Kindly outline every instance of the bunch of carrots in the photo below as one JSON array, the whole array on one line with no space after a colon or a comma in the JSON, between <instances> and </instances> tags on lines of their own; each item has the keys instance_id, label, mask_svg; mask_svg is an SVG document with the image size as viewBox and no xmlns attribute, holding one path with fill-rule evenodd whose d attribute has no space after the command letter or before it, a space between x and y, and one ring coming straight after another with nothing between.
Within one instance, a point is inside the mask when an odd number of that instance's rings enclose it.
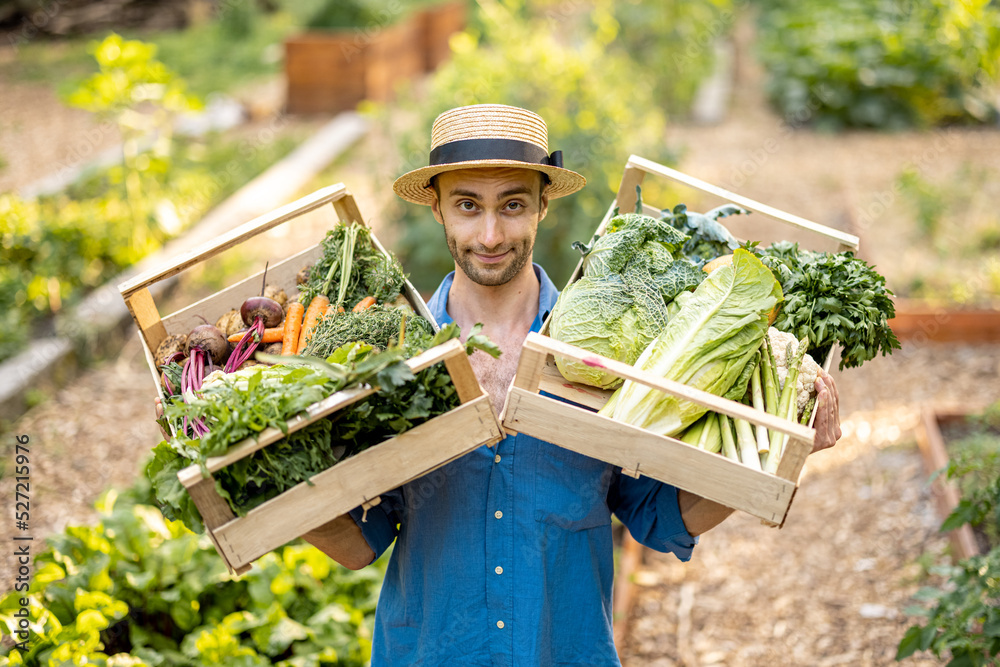
<instances>
[{"instance_id":1,"label":"bunch of carrots","mask_svg":"<svg viewBox=\"0 0 1000 667\"><path fill-rule=\"evenodd\" d=\"M281 342L281 355L298 355L305 349L307 341L320 321L330 308L330 299L324 295L317 295L310 302L308 308L298 301L294 302L289 306L282 326L264 329L260 342L265 344ZM352 312L359 313L375 305L376 299L371 296L366 296L353 307ZM238 342L243 333L230 335L228 341ZM344 312L343 305L337 311Z\"/></svg>"}]
</instances>

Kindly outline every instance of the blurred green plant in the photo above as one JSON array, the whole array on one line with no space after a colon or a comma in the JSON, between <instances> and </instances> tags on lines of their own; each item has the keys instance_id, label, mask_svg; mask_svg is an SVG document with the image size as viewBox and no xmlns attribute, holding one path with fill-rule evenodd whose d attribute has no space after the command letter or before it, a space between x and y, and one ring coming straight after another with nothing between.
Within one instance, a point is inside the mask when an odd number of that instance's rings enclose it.
<instances>
[{"instance_id":1,"label":"blurred green plant","mask_svg":"<svg viewBox=\"0 0 1000 667\"><path fill-rule=\"evenodd\" d=\"M834 130L846 127L895 129L961 122L986 122L997 118L996 98L1000 61L1000 6L989 0L845 0L834 4L816 0L759 0L758 55L768 73L767 92L774 106L787 117L810 121L816 126Z\"/></svg>"},{"instance_id":2,"label":"blurred green plant","mask_svg":"<svg viewBox=\"0 0 1000 667\"><path fill-rule=\"evenodd\" d=\"M933 238L937 232L941 221L949 207L944 189L931 183L922 177L919 171L913 168L907 168L902 171L897 179L897 184L905 200L909 202L915 211L918 228L923 235L929 238Z\"/></svg>"},{"instance_id":3,"label":"blurred green plant","mask_svg":"<svg viewBox=\"0 0 1000 667\"><path fill-rule=\"evenodd\" d=\"M99 43L94 43L90 49L100 69L66 97L68 105L90 111L116 124L122 139L122 169L119 175L134 227L132 244L140 248L146 246L149 238L160 244L168 235L142 212L149 207L148 200L160 197L162 193L162 176L169 170L172 150L172 135L173 119L178 113L192 111L201 107L201 101L187 93L185 82L156 58L156 46L136 40L125 40L117 34L111 34ZM142 145L142 141L156 136L149 151Z\"/></svg>"},{"instance_id":4,"label":"blurred green plant","mask_svg":"<svg viewBox=\"0 0 1000 667\"><path fill-rule=\"evenodd\" d=\"M729 35L737 16L733 0L619 0L614 6L613 15L619 26L615 46L625 50L638 67L655 69L656 75L653 80L655 102L673 115L686 114L689 110L699 86L712 72L716 59L715 46Z\"/></svg>"},{"instance_id":5,"label":"blurred green plant","mask_svg":"<svg viewBox=\"0 0 1000 667\"><path fill-rule=\"evenodd\" d=\"M405 3L401 0L326 0L313 11L304 26L311 29L348 29L353 28L376 29L393 24L407 16L413 2Z\"/></svg>"},{"instance_id":6,"label":"blurred green plant","mask_svg":"<svg viewBox=\"0 0 1000 667\"><path fill-rule=\"evenodd\" d=\"M29 590L13 590L0 599L0 627L16 640L24 597L32 635L25 651L5 646L0 651L10 665L46 667L53 665L168 665L176 667L279 665L283 667L330 664L360 667L368 662L374 611L384 570L381 564L355 572L344 569L309 544L294 543L261 557L250 571L238 578L229 574L207 535L194 535L179 522L166 521L155 506L146 480L123 493L106 492L97 503L101 521L90 526L72 526L48 539L48 547L35 557Z\"/></svg>"},{"instance_id":7,"label":"blurred green plant","mask_svg":"<svg viewBox=\"0 0 1000 667\"><path fill-rule=\"evenodd\" d=\"M973 431L949 446L949 465L937 474L943 474L959 486L961 499L957 507L943 522L940 530L949 531L967 524L981 530L988 543L987 552L952 565L940 565L930 570L947 578L942 585L922 587L915 596L919 600L931 603L930 607L914 606L907 613L927 619L924 624L909 627L898 645L897 660L901 660L918 651L931 651L937 658L949 659L948 666L984 667L995 663L1000 654L1000 403L996 403L969 420Z\"/></svg>"},{"instance_id":8,"label":"blurred green plant","mask_svg":"<svg viewBox=\"0 0 1000 667\"><path fill-rule=\"evenodd\" d=\"M665 144L665 115L653 99L649 82L652 68L639 68L626 55L609 47L619 38L610 0L598 0L576 30L559 16L545 20L532 17L522 0L479 0L479 27L452 36L453 57L433 74L425 93L404 92L395 106L407 113L382 116L391 144L401 151L396 174L427 164L430 128L436 115L452 107L480 103L504 103L529 109L541 115L548 125L549 150L563 150L565 167L582 173L589 181L584 191L550 203L548 214L539 227L534 256L557 284L565 283L580 256L570 248L573 241L589 239L613 199L627 158L633 152L661 162L671 156ZM394 247L419 290L432 290L453 265L440 227L427 207L394 201L385 216L397 223L398 238ZM407 117L404 131L396 130L401 116Z\"/></svg>"}]
</instances>

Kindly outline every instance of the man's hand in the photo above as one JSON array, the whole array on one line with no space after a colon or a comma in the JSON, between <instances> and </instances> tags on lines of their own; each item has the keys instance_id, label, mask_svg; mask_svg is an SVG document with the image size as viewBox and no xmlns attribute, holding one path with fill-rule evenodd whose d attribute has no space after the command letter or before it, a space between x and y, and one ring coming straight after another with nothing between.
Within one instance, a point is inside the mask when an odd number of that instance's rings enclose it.
<instances>
[{"instance_id":1,"label":"man's hand","mask_svg":"<svg viewBox=\"0 0 1000 667\"><path fill-rule=\"evenodd\" d=\"M839 395L833 379L825 370L821 369L815 383L817 394L816 400L817 412L814 426L816 433L812 453L834 446L842 434L839 415Z\"/></svg>"}]
</instances>

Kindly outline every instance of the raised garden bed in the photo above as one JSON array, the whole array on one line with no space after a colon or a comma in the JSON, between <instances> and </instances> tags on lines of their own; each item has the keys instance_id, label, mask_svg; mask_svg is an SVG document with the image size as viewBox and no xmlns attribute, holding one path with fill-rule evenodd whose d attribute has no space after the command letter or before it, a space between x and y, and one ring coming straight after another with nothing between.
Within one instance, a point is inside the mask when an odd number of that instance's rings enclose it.
<instances>
[{"instance_id":1,"label":"raised garden bed","mask_svg":"<svg viewBox=\"0 0 1000 667\"><path fill-rule=\"evenodd\" d=\"M1000 342L1000 310L982 309L951 309L922 302L902 299L896 299L896 315L889 324L900 341L909 340L917 343L930 341L939 342Z\"/></svg>"},{"instance_id":2,"label":"raised garden bed","mask_svg":"<svg viewBox=\"0 0 1000 667\"><path fill-rule=\"evenodd\" d=\"M947 466L949 461L948 442L969 430L966 426L971 413L967 410L926 408L922 411L921 426L917 431L918 442L925 469L929 475ZM965 524L950 532L949 537L955 561L986 553L989 548L985 538L969 525ZM932 483L932 491L938 516L941 521L948 517L959 503L960 494L956 486L942 474L937 476Z\"/></svg>"}]
</instances>

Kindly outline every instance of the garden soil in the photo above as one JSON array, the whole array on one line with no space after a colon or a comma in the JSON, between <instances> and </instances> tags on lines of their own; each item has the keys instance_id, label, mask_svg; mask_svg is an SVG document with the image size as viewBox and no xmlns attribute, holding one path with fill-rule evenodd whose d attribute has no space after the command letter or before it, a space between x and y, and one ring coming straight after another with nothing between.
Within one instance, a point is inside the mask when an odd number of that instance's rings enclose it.
<instances>
[{"instance_id":1,"label":"garden soil","mask_svg":"<svg viewBox=\"0 0 1000 667\"><path fill-rule=\"evenodd\" d=\"M908 342L900 352L836 374L845 436L834 449L811 456L784 528L770 528L740 513L702 537L689 564L648 550L634 579L638 588L621 654L625 666L891 665L899 639L912 620L903 611L925 578L925 552L942 554L947 543L939 534L914 436L921 405L980 406L1000 396L1000 345L950 345ZM861 254L890 276L905 257L898 252L907 234L907 213L894 194L893 182L904 164L917 162L930 171L953 169L1000 154L1000 132L967 130L932 133L818 135L770 113L759 93L760 77L742 54L737 60L737 84L728 120L717 126L674 125L667 142L684 150L679 169L796 214L861 236ZM136 339L130 336L117 357L91 368L5 430L31 437L31 527L36 552L45 537L70 525L96 521L92 505L103 489L130 484L160 436L153 422L153 383ZM380 188L343 164L340 171L358 197L363 213ZM11 587L17 566L9 549L0 558L0 588ZM0 498L13 499L12 476L2 475ZM9 434L2 449L5 472L10 472ZM9 543L12 528L8 520L0 530L0 537ZM753 234L777 233L756 220ZM906 664L940 664L924 656Z\"/></svg>"}]
</instances>

